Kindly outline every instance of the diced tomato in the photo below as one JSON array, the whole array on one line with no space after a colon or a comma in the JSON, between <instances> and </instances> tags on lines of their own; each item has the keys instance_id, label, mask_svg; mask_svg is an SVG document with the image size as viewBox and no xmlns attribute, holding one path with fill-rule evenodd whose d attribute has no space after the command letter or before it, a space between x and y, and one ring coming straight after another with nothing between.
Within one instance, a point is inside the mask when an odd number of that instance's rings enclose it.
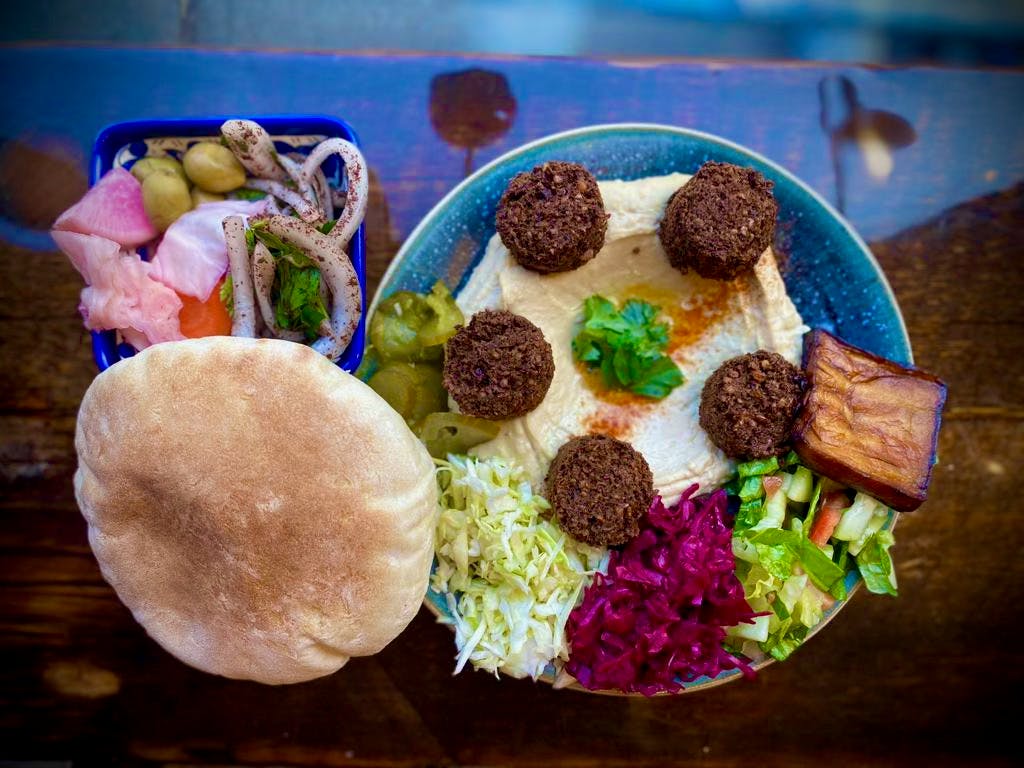
<instances>
[{"instance_id":1,"label":"diced tomato","mask_svg":"<svg viewBox=\"0 0 1024 768\"><path fill-rule=\"evenodd\" d=\"M782 488L783 482L783 478L778 476L770 475L762 476L762 484L767 498L771 497Z\"/></svg>"},{"instance_id":2,"label":"diced tomato","mask_svg":"<svg viewBox=\"0 0 1024 768\"><path fill-rule=\"evenodd\" d=\"M179 294L183 304L179 314L179 318L182 334L189 338L195 338L218 335L231 335L232 321L225 306L220 298L220 290L224 281L223 277L205 302L201 301L195 297Z\"/></svg>"},{"instance_id":3,"label":"diced tomato","mask_svg":"<svg viewBox=\"0 0 1024 768\"><path fill-rule=\"evenodd\" d=\"M814 518L808 539L819 546L824 546L832 535L842 516L843 511L849 506L849 501L843 491L829 491L825 496L823 501Z\"/></svg>"}]
</instances>

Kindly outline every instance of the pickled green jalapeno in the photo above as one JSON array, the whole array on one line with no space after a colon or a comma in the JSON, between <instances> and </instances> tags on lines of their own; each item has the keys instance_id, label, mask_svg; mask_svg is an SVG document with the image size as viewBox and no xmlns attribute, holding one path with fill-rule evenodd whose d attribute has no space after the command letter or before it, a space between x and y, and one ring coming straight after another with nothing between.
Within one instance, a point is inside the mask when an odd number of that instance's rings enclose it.
<instances>
[{"instance_id":1,"label":"pickled green jalapeno","mask_svg":"<svg viewBox=\"0 0 1024 768\"><path fill-rule=\"evenodd\" d=\"M451 294L442 282L438 281L428 294L419 294L409 291L399 291L380 303L370 323L370 340L374 350L382 361L400 360L409 361L439 361L443 354L443 343L455 333L455 328L465 320Z\"/></svg>"},{"instance_id":2,"label":"pickled green jalapeno","mask_svg":"<svg viewBox=\"0 0 1024 768\"><path fill-rule=\"evenodd\" d=\"M427 363L393 361L384 364L368 381L369 386L383 398L413 427L428 414L445 409L447 405L447 396L442 383L442 375L438 366Z\"/></svg>"},{"instance_id":3,"label":"pickled green jalapeno","mask_svg":"<svg viewBox=\"0 0 1024 768\"><path fill-rule=\"evenodd\" d=\"M457 413L447 412L429 413L422 419L419 432L421 440L425 443L429 453L436 458L444 458L449 454L465 454L470 448L493 439L497 436L501 425L497 422Z\"/></svg>"}]
</instances>

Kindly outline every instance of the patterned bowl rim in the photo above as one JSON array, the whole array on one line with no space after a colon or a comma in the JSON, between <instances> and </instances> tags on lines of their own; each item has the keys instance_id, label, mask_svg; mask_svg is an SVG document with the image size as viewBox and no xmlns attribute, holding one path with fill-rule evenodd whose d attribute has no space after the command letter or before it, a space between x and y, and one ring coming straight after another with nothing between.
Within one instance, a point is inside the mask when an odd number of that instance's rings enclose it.
<instances>
[{"instance_id":1,"label":"patterned bowl rim","mask_svg":"<svg viewBox=\"0 0 1024 768\"><path fill-rule=\"evenodd\" d=\"M439 215L476 182L507 162L532 150L570 138L582 138L627 131L672 134L723 146L763 164L807 195L841 226L849 240L854 243L871 268L894 309L898 323L897 330L906 349L908 364L913 364L913 354L904 319L895 295L880 265L864 241L847 220L818 192L780 165L757 152L737 143L710 133L660 123L625 122L584 126L548 135L518 146L485 164L461 181L430 209L408 236L392 260L379 282L366 316L371 318L383 296L383 289L392 279L407 256L418 248ZM675 693L661 692L658 696L693 693L726 684L743 677L736 669L712 678L693 682ZM845 599L837 602L826 611L821 621L808 631L805 642L818 633L845 607L864 583L859 578L850 589ZM641 696L613 690L589 690L575 682L564 688L593 694L616 696ZM425 594L423 603L436 618L445 620L446 616ZM750 664L758 672L776 661L773 657L767 656ZM889 528L894 529L900 514L893 511ZM537 679L550 684L555 681L546 673Z\"/></svg>"}]
</instances>

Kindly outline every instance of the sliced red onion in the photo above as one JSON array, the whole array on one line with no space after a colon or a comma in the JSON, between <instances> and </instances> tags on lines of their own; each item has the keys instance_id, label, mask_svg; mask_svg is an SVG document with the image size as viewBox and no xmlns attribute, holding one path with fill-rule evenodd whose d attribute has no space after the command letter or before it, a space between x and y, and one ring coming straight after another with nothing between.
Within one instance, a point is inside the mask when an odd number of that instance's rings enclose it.
<instances>
[{"instance_id":1,"label":"sliced red onion","mask_svg":"<svg viewBox=\"0 0 1024 768\"><path fill-rule=\"evenodd\" d=\"M273 196L268 195L268 196L264 198L265 204L265 211L266 215L275 215L284 213L282 208Z\"/></svg>"},{"instance_id":2,"label":"sliced red onion","mask_svg":"<svg viewBox=\"0 0 1024 768\"><path fill-rule=\"evenodd\" d=\"M321 211L317 205L306 198L298 192L287 187L281 182L258 179L246 181L247 187L265 192L294 209L302 220L308 222L319 222L322 218Z\"/></svg>"},{"instance_id":3,"label":"sliced red onion","mask_svg":"<svg viewBox=\"0 0 1024 768\"><path fill-rule=\"evenodd\" d=\"M326 158L332 154L338 154L344 162L348 183L345 206L338 216L337 221L330 234L331 238L340 242L342 248L346 247L365 217L368 198L368 175L365 160L358 148L354 144L339 138L331 138L320 143L311 152L303 164L302 169L303 177L308 180L312 178Z\"/></svg>"},{"instance_id":4,"label":"sliced red onion","mask_svg":"<svg viewBox=\"0 0 1024 768\"><path fill-rule=\"evenodd\" d=\"M277 162L277 154L272 140L267 132L258 123L248 120L232 119L224 122L221 127L221 133L231 151L250 174L258 178L282 181L287 179L287 175Z\"/></svg>"},{"instance_id":5,"label":"sliced red onion","mask_svg":"<svg viewBox=\"0 0 1024 768\"><path fill-rule=\"evenodd\" d=\"M253 338L257 335L254 297L245 232L245 221L242 216L235 215L224 218L223 224L233 291L234 312L232 326L232 335Z\"/></svg>"},{"instance_id":6,"label":"sliced red onion","mask_svg":"<svg viewBox=\"0 0 1024 768\"><path fill-rule=\"evenodd\" d=\"M319 220L323 220L325 216L323 203L314 186L314 180L308 180L303 177L300 165L288 156L279 154L277 160L295 185L298 192L317 212Z\"/></svg>"},{"instance_id":7,"label":"sliced red onion","mask_svg":"<svg viewBox=\"0 0 1024 768\"><path fill-rule=\"evenodd\" d=\"M325 219L329 220L334 218L334 208L332 191L322 170L318 169L312 178L312 186L321 208Z\"/></svg>"}]
</instances>

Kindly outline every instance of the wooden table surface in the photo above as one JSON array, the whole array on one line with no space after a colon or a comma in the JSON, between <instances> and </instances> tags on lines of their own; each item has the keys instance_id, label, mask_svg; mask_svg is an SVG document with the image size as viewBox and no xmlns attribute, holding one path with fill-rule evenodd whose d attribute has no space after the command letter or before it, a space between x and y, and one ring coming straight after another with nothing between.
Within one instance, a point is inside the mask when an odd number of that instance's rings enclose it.
<instances>
[{"instance_id":1,"label":"wooden table surface","mask_svg":"<svg viewBox=\"0 0 1024 768\"><path fill-rule=\"evenodd\" d=\"M1022 665L1024 394L1024 74L736 63L582 61L25 47L0 49L7 100L0 114L0 719L0 758L101 764L155 761L169 764L655 766L690 761L706 765L1009 765L1016 743ZM99 575L72 492L76 406L96 371L76 309L81 280L45 235L49 222L86 189L86 161L93 136L105 123L144 116L318 112L342 116L356 126L371 167L371 205L367 221L371 289L409 230L469 170L527 140L570 127L598 122L649 121L699 128L738 141L782 163L842 208L881 262L903 309L918 364L941 375L950 387L931 499L921 511L902 517L895 550L901 590L897 601L859 592L836 620L790 660L746 681L693 695L649 700L595 696L468 672L453 678L453 637L423 609L405 633L375 658L355 660L334 676L277 689L208 676L180 664L150 641Z\"/></svg>"}]
</instances>

